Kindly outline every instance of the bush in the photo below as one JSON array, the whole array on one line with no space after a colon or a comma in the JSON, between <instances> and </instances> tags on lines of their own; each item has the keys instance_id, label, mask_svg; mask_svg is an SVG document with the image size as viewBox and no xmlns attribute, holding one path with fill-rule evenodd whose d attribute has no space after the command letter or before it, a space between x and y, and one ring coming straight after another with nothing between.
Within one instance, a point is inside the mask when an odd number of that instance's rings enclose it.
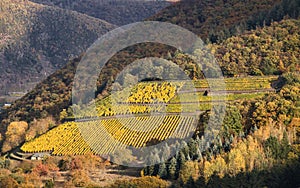
<instances>
[{"instance_id":1,"label":"bush","mask_svg":"<svg viewBox=\"0 0 300 188\"><path fill-rule=\"evenodd\" d=\"M150 187L168 187L169 185L169 183L168 182L161 179L157 177L149 176L145 176L143 177L130 180L118 180L112 185L108 187L114 188L125 187L139 187L143 188Z\"/></svg>"}]
</instances>

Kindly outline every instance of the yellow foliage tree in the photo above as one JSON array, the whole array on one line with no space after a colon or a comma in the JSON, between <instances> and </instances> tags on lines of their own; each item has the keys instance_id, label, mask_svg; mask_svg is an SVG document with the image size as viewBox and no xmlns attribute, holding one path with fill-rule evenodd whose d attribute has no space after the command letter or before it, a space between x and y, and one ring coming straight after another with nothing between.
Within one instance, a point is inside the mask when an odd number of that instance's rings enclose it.
<instances>
[{"instance_id":1,"label":"yellow foliage tree","mask_svg":"<svg viewBox=\"0 0 300 188\"><path fill-rule=\"evenodd\" d=\"M223 157L219 155L218 155L215 160L214 162L214 166L213 168L214 170L220 178L223 178L226 172L227 168L227 167L226 163Z\"/></svg>"},{"instance_id":2,"label":"yellow foliage tree","mask_svg":"<svg viewBox=\"0 0 300 188\"><path fill-rule=\"evenodd\" d=\"M203 174L206 181L208 181L208 179L209 179L212 174L213 176L214 171L213 166L213 164L208 161L205 161L204 164Z\"/></svg>"},{"instance_id":3,"label":"yellow foliage tree","mask_svg":"<svg viewBox=\"0 0 300 188\"><path fill-rule=\"evenodd\" d=\"M233 148L228 155L228 170L229 174L233 175L237 175L240 172L245 172L246 168L246 162L244 157L239 149Z\"/></svg>"},{"instance_id":4,"label":"yellow foliage tree","mask_svg":"<svg viewBox=\"0 0 300 188\"><path fill-rule=\"evenodd\" d=\"M195 181L198 177L199 173L198 167L198 163L193 161L188 161L186 162L185 162L181 170L180 169L179 178L183 181L181 182L187 183L187 182L191 176Z\"/></svg>"},{"instance_id":5,"label":"yellow foliage tree","mask_svg":"<svg viewBox=\"0 0 300 188\"><path fill-rule=\"evenodd\" d=\"M18 122L13 122L9 125L5 134L5 140L3 144L2 151L4 153L11 150L12 149L20 144L25 141L25 133L28 128L28 124L26 122L22 121Z\"/></svg>"}]
</instances>

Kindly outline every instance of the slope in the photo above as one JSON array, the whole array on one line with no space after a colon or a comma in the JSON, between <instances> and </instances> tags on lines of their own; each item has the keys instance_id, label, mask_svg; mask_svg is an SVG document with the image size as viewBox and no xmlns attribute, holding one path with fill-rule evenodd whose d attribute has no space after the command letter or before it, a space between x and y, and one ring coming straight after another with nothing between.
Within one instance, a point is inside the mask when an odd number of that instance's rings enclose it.
<instances>
[{"instance_id":1,"label":"slope","mask_svg":"<svg viewBox=\"0 0 300 188\"><path fill-rule=\"evenodd\" d=\"M8 91L31 89L25 87L30 83L38 82L56 70L62 67L70 58L75 57L83 52L101 35L114 28L114 26L104 21L71 11L67 11L58 8L36 4L25 0L3 0L0 3L1 14L0 12L0 34L1 38L0 47L0 77L1 81L0 86L0 93L4 93Z\"/></svg>"},{"instance_id":2,"label":"slope","mask_svg":"<svg viewBox=\"0 0 300 188\"><path fill-rule=\"evenodd\" d=\"M1 114L1 117L3 125L1 129L3 137L4 135L6 127L11 121L17 120L25 120L29 122L34 118L38 119L50 115L59 118L59 112L70 105L71 85L73 79L76 66L80 59L77 59L68 65L66 68L61 70L47 79L21 100L17 101L12 107L5 112ZM191 64L190 60L180 54L171 54L163 53L159 47L145 50L136 51L132 47L115 55L107 65L106 69L104 69L98 81L98 89L97 93L101 94L99 97L107 96L112 82L115 76L129 63L135 60L152 54L153 53L160 57L164 57L171 60L182 67L183 69L195 71L194 67ZM299 31L299 27L298 21L291 19L280 23L276 27L276 23L273 27L283 28L281 25L287 25L291 22L296 32L290 33L282 32L282 33L275 29L271 30L269 26L265 29L273 31L274 38L268 38L273 35L262 35L261 38L255 38L261 40L276 40L283 43L283 39L286 37L296 37ZM225 55L222 50L216 50L215 55L221 62ZM299 51L287 51L280 57L291 57L295 53L299 55ZM286 40L285 43L286 46L294 45L295 40ZM261 54L263 55L263 49L258 48L254 53ZM229 72L227 66L223 66L224 73ZM251 54L243 54L245 58L249 58ZM277 32L283 37L276 38ZM251 33L255 34L256 30L252 30ZM256 68L260 70L262 67L257 66ZM235 49L238 51L248 49ZM233 42L237 37L232 37ZM267 43L267 45L272 46L272 43ZM211 48L220 48L217 46L213 47ZM245 66L250 66L246 62ZM245 37L251 36L250 34ZM288 68L286 71L290 71ZM229 77L232 74L228 74Z\"/></svg>"},{"instance_id":3,"label":"slope","mask_svg":"<svg viewBox=\"0 0 300 188\"><path fill-rule=\"evenodd\" d=\"M34 118L38 119L52 116L59 120L59 114L63 109L67 109L70 104L72 84L78 62L80 61L80 57L71 62L65 67L49 77L41 83L37 85L37 87L20 100L16 101L10 108L1 114L2 124L1 130L3 137L5 133L6 127L10 122L24 120L30 123ZM247 36L251 38L255 33L270 33L267 35L265 34L258 37L253 42L251 47L255 49L253 44L259 43L259 41L270 40L276 40L276 36L275 33L282 36L282 40L286 38L293 38L294 34L297 34L300 30L299 20L287 20L274 24L272 26L252 31L241 37L247 40ZM292 56L296 56L299 57L299 50L291 50L293 51L288 51L282 54L281 58L288 59ZM103 85L99 85L99 93L102 93L102 96L106 96L110 86L106 83ZM226 52L224 55L222 50L216 50L215 56L219 58L220 62L223 58L226 65ZM174 57L173 61L179 64L184 64L188 66L189 64L182 59ZM285 26L292 26L296 32L292 33L285 32ZM295 40L287 40L285 46L291 46L294 44ZM287 68L286 72L294 70L289 68L290 62L286 61L287 64L282 65ZM218 45L212 47L221 49L225 47L227 43L223 43L224 46ZM254 53L259 54L264 51L263 50L258 48ZM299 67L299 63L293 62L293 67ZM232 37L227 40L232 41L237 39L237 37ZM271 42L264 45L266 45L270 47L274 45ZM251 58L251 53L245 56L245 58ZM246 49L240 48L240 54ZM230 70L224 66L224 68L224 72ZM109 67L106 72L113 69ZM284 42L278 39L278 43ZM232 49L227 46L228 51ZM274 38L269 39L273 34ZM280 28L282 32L277 32ZM257 70L261 70L258 65ZM277 50L282 51L279 47ZM112 62L116 62L114 58ZM104 83L102 79L100 83ZM247 67L247 64L242 65ZM233 65L228 68L234 67ZM246 44L240 44L246 46ZM117 59L120 56L116 56ZM269 58L267 56L263 58Z\"/></svg>"},{"instance_id":4,"label":"slope","mask_svg":"<svg viewBox=\"0 0 300 188\"><path fill-rule=\"evenodd\" d=\"M300 4L298 0L229 0L231 1L223 0L185 0L177 3L173 6L168 7L162 11L147 20L151 20L164 21L179 25L199 35L204 40L208 39L212 42L216 42L228 38L229 36L242 33L244 30L255 29L256 26L265 24L268 25L273 21L280 21L287 15L292 18L296 18L299 16L300 8Z\"/></svg>"},{"instance_id":5,"label":"slope","mask_svg":"<svg viewBox=\"0 0 300 188\"><path fill-rule=\"evenodd\" d=\"M31 0L34 2L43 4L48 5L52 5L60 7L65 9L72 10L105 20L116 25L124 25L135 22L140 21L153 15L160 11L162 9L170 5L170 3L165 1L156 1L152 0L148 1L140 0L74 0L70 1L60 0Z\"/></svg>"}]
</instances>

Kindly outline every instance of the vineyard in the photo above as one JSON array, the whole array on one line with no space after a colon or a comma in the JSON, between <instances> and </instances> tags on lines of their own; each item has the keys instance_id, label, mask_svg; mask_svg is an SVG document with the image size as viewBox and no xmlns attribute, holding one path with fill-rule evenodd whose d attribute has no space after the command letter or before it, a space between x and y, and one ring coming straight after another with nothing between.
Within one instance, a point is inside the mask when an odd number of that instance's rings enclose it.
<instances>
[{"instance_id":1,"label":"vineyard","mask_svg":"<svg viewBox=\"0 0 300 188\"><path fill-rule=\"evenodd\" d=\"M96 100L96 108L97 114L91 114L92 110L88 107L77 114L77 118L84 117L89 117L96 116L103 117L119 115L140 114L156 112L156 113L165 111L165 104L169 103L171 99L175 97L177 93L183 85L183 82L177 82L148 82L140 83L135 86L131 88L126 88L120 91L113 92L111 95L101 100Z\"/></svg>"},{"instance_id":2,"label":"vineyard","mask_svg":"<svg viewBox=\"0 0 300 188\"><path fill-rule=\"evenodd\" d=\"M225 78L224 80L226 87L227 88L221 88L220 80L216 79L211 79L197 80L193 81L194 87L197 89L201 89L201 88L205 89L211 87L212 87L216 90L224 89L232 91L249 90L270 89L271 87L271 82L276 80L279 77L275 76L263 76L259 77L246 77L238 78L240 77L232 78Z\"/></svg>"},{"instance_id":3,"label":"vineyard","mask_svg":"<svg viewBox=\"0 0 300 188\"><path fill-rule=\"evenodd\" d=\"M214 79L208 81L212 83L215 90L220 91L219 95L205 95L205 91L209 89L207 80L198 80L191 82L176 81L170 82L161 81L155 82L142 82L131 88L125 88L119 91L114 92L109 96L101 100L96 101L96 114L90 114L90 106L82 110L81 114L75 118L79 118L79 122L67 122L49 131L45 134L24 144L21 148L24 152L40 152L45 151L52 152L53 155L81 155L89 153L102 154L107 154L112 153L117 149L121 149L130 146L138 148L143 147L150 143L154 140L159 142L169 138L183 138L191 133L191 128L195 125L197 117L194 115L200 112L211 109L212 105L220 102L263 97L265 93L271 89L271 82L277 79L273 76L267 77L229 78L225 79L226 89L231 90L226 94L221 92L225 88L221 88L220 80ZM196 88L196 92L189 92L190 88Z\"/></svg>"},{"instance_id":4,"label":"vineyard","mask_svg":"<svg viewBox=\"0 0 300 188\"><path fill-rule=\"evenodd\" d=\"M49 131L45 134L35 139L24 144L20 149L26 152L43 152L47 151L50 152L51 150L53 155L81 155L91 153L91 150L89 146L82 137L79 130L77 125L73 122L69 122L71 123L66 123L59 126Z\"/></svg>"},{"instance_id":5,"label":"vineyard","mask_svg":"<svg viewBox=\"0 0 300 188\"><path fill-rule=\"evenodd\" d=\"M171 82L162 82L160 83L139 83L136 88L134 86L135 91L131 92L131 93L126 102L131 103L146 103L161 102L165 103L169 102L171 98L173 98L176 94L176 90L179 90L183 85L182 81L176 84Z\"/></svg>"},{"instance_id":6,"label":"vineyard","mask_svg":"<svg viewBox=\"0 0 300 188\"><path fill-rule=\"evenodd\" d=\"M211 103L215 103L220 100L230 101L242 99L248 99L261 97L267 92L272 91L271 83L278 78L275 76L270 76L266 77L229 78L224 79L225 85L225 89L219 79L197 80L190 82L179 81L165 82L142 82L131 88L126 88L120 91L113 92L111 95L103 99L96 101L96 106L97 114L90 114L92 110L88 108L82 111L80 115L77 114L77 118L86 117L92 117L96 116L103 117L119 115L142 114L157 113L166 112L170 113L191 112L207 110L211 108ZM216 91L220 91L227 90L227 94L213 96L205 95L206 92L210 90L209 86L213 88ZM183 103L196 103L187 105ZM190 90L194 88L194 91Z\"/></svg>"},{"instance_id":7,"label":"vineyard","mask_svg":"<svg viewBox=\"0 0 300 188\"><path fill-rule=\"evenodd\" d=\"M154 140L162 141L168 138L184 138L189 135L194 128L195 118L194 116L183 116L175 115L173 116L169 115L167 116L152 116L111 119L99 120L84 122L71 122L63 124L51 130L45 134L31 141L24 144L21 148L24 152L33 152L52 151L52 155L81 155L89 153L102 154L107 154L112 153L116 149L126 148L127 146L142 147L151 141ZM88 137L84 137L81 135L88 135Z\"/></svg>"},{"instance_id":8,"label":"vineyard","mask_svg":"<svg viewBox=\"0 0 300 188\"><path fill-rule=\"evenodd\" d=\"M171 100L169 105L167 106L172 106L173 104L177 104L181 103L182 105L185 103L196 103L198 102L200 106L204 104L205 103L210 103L219 102L220 100L231 101L242 99L248 99L257 98L261 97L265 95L265 92L259 92L255 93L251 93L233 94L218 95L212 96L204 96L203 94L201 95L198 93L185 93L177 95L176 97Z\"/></svg>"}]
</instances>

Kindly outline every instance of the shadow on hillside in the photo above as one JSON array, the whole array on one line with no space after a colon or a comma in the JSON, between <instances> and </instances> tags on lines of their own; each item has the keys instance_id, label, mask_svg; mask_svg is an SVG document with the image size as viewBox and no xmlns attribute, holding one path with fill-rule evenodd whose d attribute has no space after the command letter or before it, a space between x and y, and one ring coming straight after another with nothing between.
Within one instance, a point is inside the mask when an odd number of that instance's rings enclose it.
<instances>
[{"instance_id":1,"label":"shadow on hillside","mask_svg":"<svg viewBox=\"0 0 300 188\"><path fill-rule=\"evenodd\" d=\"M140 177L140 173L142 169L141 168L125 167L121 166L117 166L112 168L106 173L110 174L123 175L135 177Z\"/></svg>"},{"instance_id":2,"label":"shadow on hillside","mask_svg":"<svg viewBox=\"0 0 300 188\"><path fill-rule=\"evenodd\" d=\"M179 183L181 184L176 186L182 187L287 187L300 187L300 160L299 160L292 163L291 162L285 165L281 164L274 167L269 170L257 171L259 170L253 170L252 172L240 173L233 177L226 175L222 178L217 175L212 175L208 182L205 185L205 181L203 177L200 178L195 182L190 178L186 184Z\"/></svg>"}]
</instances>

